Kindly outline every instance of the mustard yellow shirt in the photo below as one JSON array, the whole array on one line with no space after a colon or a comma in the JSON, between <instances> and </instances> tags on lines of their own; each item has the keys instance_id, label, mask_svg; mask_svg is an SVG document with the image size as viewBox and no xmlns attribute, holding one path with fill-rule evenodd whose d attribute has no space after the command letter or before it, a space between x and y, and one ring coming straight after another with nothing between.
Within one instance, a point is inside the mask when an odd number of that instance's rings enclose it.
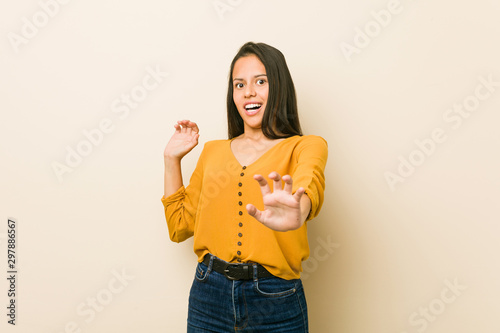
<instances>
[{"instance_id":1,"label":"mustard yellow shirt","mask_svg":"<svg viewBox=\"0 0 500 333\"><path fill-rule=\"evenodd\" d=\"M253 163L245 166L240 165L233 154L230 146L231 140L216 140L207 142L204 146L188 186L183 186L170 196L162 198L171 241L180 242L194 235L194 250L200 263L206 253L210 253L228 262L258 262L274 275L288 280L299 278L302 270L301 262L309 257L309 248L307 234L307 222L318 215L324 199L325 180L324 173L328 155L327 142L322 137L313 135L301 136L296 135L285 139L272 147ZM248 214L245 207L249 203L253 203L259 211L264 209L261 189L257 181L253 179L253 175L260 174L266 178L272 190L272 181L267 176L274 170L282 176L287 174L293 177L293 193L302 186L311 201L311 210L304 224L297 230L282 232L273 231Z\"/></svg>"}]
</instances>

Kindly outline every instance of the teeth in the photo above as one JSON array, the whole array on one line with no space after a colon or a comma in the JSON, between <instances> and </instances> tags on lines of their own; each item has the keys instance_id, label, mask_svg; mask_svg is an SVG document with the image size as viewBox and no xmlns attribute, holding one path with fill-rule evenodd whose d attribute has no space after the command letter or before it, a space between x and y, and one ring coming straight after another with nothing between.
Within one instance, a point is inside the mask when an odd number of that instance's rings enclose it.
<instances>
[{"instance_id":1,"label":"teeth","mask_svg":"<svg viewBox=\"0 0 500 333\"><path fill-rule=\"evenodd\" d=\"M261 107L261 104L249 104L245 106L245 110L246 108L248 111L248 109Z\"/></svg>"}]
</instances>

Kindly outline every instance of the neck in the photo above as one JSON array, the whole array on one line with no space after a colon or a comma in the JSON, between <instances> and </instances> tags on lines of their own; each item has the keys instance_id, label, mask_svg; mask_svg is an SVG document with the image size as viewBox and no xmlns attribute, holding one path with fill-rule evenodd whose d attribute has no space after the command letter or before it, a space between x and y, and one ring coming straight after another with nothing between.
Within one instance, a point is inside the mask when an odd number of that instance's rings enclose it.
<instances>
[{"instance_id":1,"label":"neck","mask_svg":"<svg viewBox=\"0 0 500 333\"><path fill-rule=\"evenodd\" d=\"M240 137L241 139L249 141L253 141L258 142L266 141L270 140L261 132L263 131L258 131L260 132L244 132Z\"/></svg>"}]
</instances>

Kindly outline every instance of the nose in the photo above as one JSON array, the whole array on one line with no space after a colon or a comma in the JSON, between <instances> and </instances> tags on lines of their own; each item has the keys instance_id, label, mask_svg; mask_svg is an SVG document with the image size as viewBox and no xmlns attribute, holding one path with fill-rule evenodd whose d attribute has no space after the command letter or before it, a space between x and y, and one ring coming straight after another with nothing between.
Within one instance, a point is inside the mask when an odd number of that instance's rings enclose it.
<instances>
[{"instance_id":1,"label":"nose","mask_svg":"<svg viewBox=\"0 0 500 333\"><path fill-rule=\"evenodd\" d=\"M248 84L249 85L246 85L244 93L245 93L245 97L254 97L256 93L254 87L252 85Z\"/></svg>"}]
</instances>

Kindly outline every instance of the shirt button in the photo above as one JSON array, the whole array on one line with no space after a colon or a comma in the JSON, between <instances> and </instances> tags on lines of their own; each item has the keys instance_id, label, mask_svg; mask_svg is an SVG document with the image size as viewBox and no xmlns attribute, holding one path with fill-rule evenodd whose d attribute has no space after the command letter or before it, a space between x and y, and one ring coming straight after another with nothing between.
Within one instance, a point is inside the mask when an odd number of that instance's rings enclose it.
<instances>
[{"instance_id":1,"label":"shirt button","mask_svg":"<svg viewBox=\"0 0 500 333\"><path fill-rule=\"evenodd\" d=\"M241 174L240 172L240 176L244 176L244 175L243 171Z\"/></svg>"},{"instance_id":2,"label":"shirt button","mask_svg":"<svg viewBox=\"0 0 500 333\"><path fill-rule=\"evenodd\" d=\"M243 166L242 168L243 170L246 169L246 166Z\"/></svg>"},{"instance_id":3,"label":"shirt button","mask_svg":"<svg viewBox=\"0 0 500 333\"><path fill-rule=\"evenodd\" d=\"M238 233L238 236L241 237L243 236L242 233Z\"/></svg>"},{"instance_id":4,"label":"shirt button","mask_svg":"<svg viewBox=\"0 0 500 333\"><path fill-rule=\"evenodd\" d=\"M242 202L240 200L238 204L241 206L242 204Z\"/></svg>"},{"instance_id":5,"label":"shirt button","mask_svg":"<svg viewBox=\"0 0 500 333\"><path fill-rule=\"evenodd\" d=\"M239 247L240 246L243 244L240 242L237 243Z\"/></svg>"},{"instance_id":6,"label":"shirt button","mask_svg":"<svg viewBox=\"0 0 500 333\"><path fill-rule=\"evenodd\" d=\"M242 196L242 192L238 192L238 195L241 196Z\"/></svg>"},{"instance_id":7,"label":"shirt button","mask_svg":"<svg viewBox=\"0 0 500 333\"><path fill-rule=\"evenodd\" d=\"M240 222L239 225L241 228L243 225L243 223Z\"/></svg>"},{"instance_id":8,"label":"shirt button","mask_svg":"<svg viewBox=\"0 0 500 333\"><path fill-rule=\"evenodd\" d=\"M240 255L241 255L241 251L237 251L237 254ZM241 259L240 258L240 260L241 260Z\"/></svg>"},{"instance_id":9,"label":"shirt button","mask_svg":"<svg viewBox=\"0 0 500 333\"><path fill-rule=\"evenodd\" d=\"M239 258L237 258L237 261L239 262L243 261Z\"/></svg>"},{"instance_id":10,"label":"shirt button","mask_svg":"<svg viewBox=\"0 0 500 333\"><path fill-rule=\"evenodd\" d=\"M240 183L239 181L238 186L241 187L242 185L241 181Z\"/></svg>"},{"instance_id":11,"label":"shirt button","mask_svg":"<svg viewBox=\"0 0 500 333\"><path fill-rule=\"evenodd\" d=\"M239 211L239 214L240 216L244 214L243 213L242 211Z\"/></svg>"}]
</instances>

